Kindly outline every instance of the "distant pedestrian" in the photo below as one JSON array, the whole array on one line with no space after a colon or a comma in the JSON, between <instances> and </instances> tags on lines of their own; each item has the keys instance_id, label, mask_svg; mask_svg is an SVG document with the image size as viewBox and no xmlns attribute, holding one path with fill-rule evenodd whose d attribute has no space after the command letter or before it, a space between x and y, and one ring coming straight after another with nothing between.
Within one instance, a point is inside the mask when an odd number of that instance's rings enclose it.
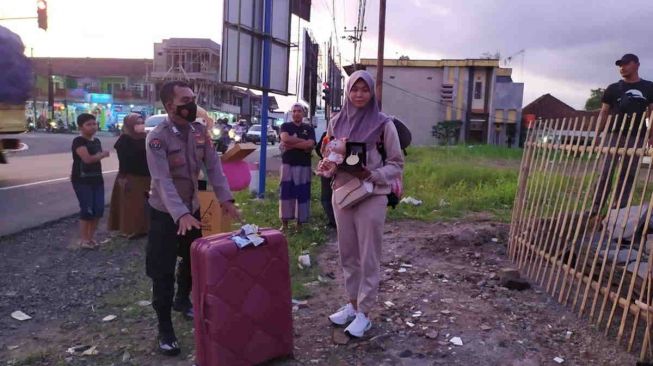
<instances>
[{"instance_id":1,"label":"distant pedestrian","mask_svg":"<svg viewBox=\"0 0 653 366\"><path fill-rule=\"evenodd\" d=\"M374 92L375 88L373 79L368 72L360 70L352 74L347 84L345 103L341 111L330 120L327 135L337 139L346 138L348 142L366 144L366 160L362 169L352 171L338 170L334 178L333 186L334 192L356 179L373 184L372 194L352 206L339 207L334 199L334 209L337 226L337 237L341 264L343 268L345 287L349 302L328 318L336 325L348 325L344 332L354 337L362 337L372 325L368 315L376 303L381 274L380 269L383 229L386 216L388 200L387 195L392 191L391 184L402 175L404 161L398 134L392 119L380 111ZM386 156L385 163L378 147L379 142L383 144ZM344 161L348 164L357 165L358 159L348 159Z\"/></svg>"},{"instance_id":2,"label":"distant pedestrian","mask_svg":"<svg viewBox=\"0 0 653 366\"><path fill-rule=\"evenodd\" d=\"M281 230L287 230L289 221L296 220L298 229L309 220L311 191L311 180L312 176L311 161L312 150L315 145L315 133L312 126L303 122L304 110L302 104L296 103L291 107L292 121L281 124L280 135L282 154L282 165L280 171L280 193L279 214L282 225Z\"/></svg>"},{"instance_id":3,"label":"distant pedestrian","mask_svg":"<svg viewBox=\"0 0 653 366\"><path fill-rule=\"evenodd\" d=\"M119 172L114 184L110 208L108 223L109 230L117 230L130 239L134 239L146 235L150 224L146 215L146 195L150 188L150 176L146 157L144 121L140 114L132 113L125 117L121 134L114 146L118 155L119 165Z\"/></svg>"},{"instance_id":4,"label":"distant pedestrian","mask_svg":"<svg viewBox=\"0 0 653 366\"><path fill-rule=\"evenodd\" d=\"M645 144L644 139L646 130L646 123L642 124L643 129L639 135L639 140L637 140L638 127L644 114L653 112L653 82L641 79L639 75L639 58L633 54L627 54L615 62L619 69L622 80L612 84L607 87L602 98L602 105L598 119L602 124L599 129L602 131L610 114L615 122L604 137L604 141L611 141L611 147L641 147ZM626 206L634 181L636 172L639 165L639 156L623 156L623 168L617 180L617 186L613 209L617 207L621 208ZM616 167L617 160L615 155L608 155L604 162L603 168L598 181L596 197L592 209L592 214L597 214L600 206L604 189L608 198L612 184L612 176ZM630 134L628 132L633 116L635 121ZM623 186L623 193L621 201L617 202ZM631 170L627 168L633 158ZM620 132L623 124L623 133Z\"/></svg>"},{"instance_id":5,"label":"distant pedestrian","mask_svg":"<svg viewBox=\"0 0 653 366\"><path fill-rule=\"evenodd\" d=\"M321 189L320 200L328 222L328 226L332 228L336 228L336 223L333 209L332 198L333 191L331 186L332 178L320 177L321 181ZM320 138L315 148L315 151L321 160L324 156L321 154L322 148L323 143L325 143L325 139L327 134L325 130Z\"/></svg>"},{"instance_id":6,"label":"distant pedestrian","mask_svg":"<svg viewBox=\"0 0 653 366\"><path fill-rule=\"evenodd\" d=\"M104 185L102 171L101 160L109 156L109 152L102 151L100 139L93 137L99 128L94 116L84 112L77 117L77 125L81 134L72 141L72 153L73 161L71 175L71 181L79 202L80 210L80 248L94 248L99 244L93 239L99 220L103 215L105 203L104 196Z\"/></svg>"}]
</instances>

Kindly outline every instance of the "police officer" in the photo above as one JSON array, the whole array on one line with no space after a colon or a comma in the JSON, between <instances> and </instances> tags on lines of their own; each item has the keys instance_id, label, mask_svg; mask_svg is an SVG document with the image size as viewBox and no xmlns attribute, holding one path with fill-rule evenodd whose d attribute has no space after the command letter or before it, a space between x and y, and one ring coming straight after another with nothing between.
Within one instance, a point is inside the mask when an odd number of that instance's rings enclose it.
<instances>
[{"instance_id":1,"label":"police officer","mask_svg":"<svg viewBox=\"0 0 653 366\"><path fill-rule=\"evenodd\" d=\"M148 134L146 142L147 161L151 175L150 210L150 228L146 250L146 273L153 281L153 307L157 314L159 350L164 354L173 356L180 353L171 318L171 309L181 312L187 318L192 319L193 311L189 296L191 291L190 246L193 241L201 236L198 198L197 194L199 173L202 163L206 168L206 174L225 213L235 219L240 220L240 215L236 207L217 154L203 124L195 122L197 111L194 92L187 83L172 80L163 85L160 91L160 99L169 117ZM174 294L175 268L178 255L181 259L177 271L177 292Z\"/></svg>"}]
</instances>

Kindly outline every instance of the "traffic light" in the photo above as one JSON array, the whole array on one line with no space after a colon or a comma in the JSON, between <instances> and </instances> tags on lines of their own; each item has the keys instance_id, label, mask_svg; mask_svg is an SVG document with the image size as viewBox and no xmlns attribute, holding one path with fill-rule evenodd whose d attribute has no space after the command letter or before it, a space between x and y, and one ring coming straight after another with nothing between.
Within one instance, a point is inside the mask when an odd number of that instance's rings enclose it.
<instances>
[{"instance_id":1,"label":"traffic light","mask_svg":"<svg viewBox=\"0 0 653 366\"><path fill-rule=\"evenodd\" d=\"M37 8L38 24L39 28L44 29L42 30L47 30L48 25L47 14L47 1L45 0L37 0Z\"/></svg>"},{"instance_id":2,"label":"traffic light","mask_svg":"<svg viewBox=\"0 0 653 366\"><path fill-rule=\"evenodd\" d=\"M323 87L322 93L323 93L322 99L327 103L331 103L331 97L330 92L331 92L329 83L327 82L322 83Z\"/></svg>"}]
</instances>

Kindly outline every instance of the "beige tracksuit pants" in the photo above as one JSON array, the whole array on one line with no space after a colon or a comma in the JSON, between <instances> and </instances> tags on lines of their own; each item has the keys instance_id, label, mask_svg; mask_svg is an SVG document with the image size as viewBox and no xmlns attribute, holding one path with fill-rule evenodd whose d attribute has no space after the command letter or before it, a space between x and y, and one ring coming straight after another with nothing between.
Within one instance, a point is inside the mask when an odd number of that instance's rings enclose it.
<instances>
[{"instance_id":1,"label":"beige tracksuit pants","mask_svg":"<svg viewBox=\"0 0 653 366\"><path fill-rule=\"evenodd\" d=\"M387 197L383 195L374 195L350 208L339 209L333 203L337 227L337 237L341 264L343 268L346 292L350 300L357 299L357 310L367 313L372 309L376 301L380 279L380 266L383 229L386 216L387 204Z\"/></svg>"}]
</instances>

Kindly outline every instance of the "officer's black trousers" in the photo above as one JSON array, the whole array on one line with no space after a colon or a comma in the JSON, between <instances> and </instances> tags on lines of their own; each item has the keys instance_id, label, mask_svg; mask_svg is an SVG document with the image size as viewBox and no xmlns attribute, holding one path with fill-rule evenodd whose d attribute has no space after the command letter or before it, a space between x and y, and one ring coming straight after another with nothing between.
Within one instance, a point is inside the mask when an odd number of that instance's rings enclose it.
<instances>
[{"instance_id":1,"label":"officer's black trousers","mask_svg":"<svg viewBox=\"0 0 653 366\"><path fill-rule=\"evenodd\" d=\"M148 242L146 248L146 273L153 281L153 292L152 305L157 314L159 322L159 331L166 332L172 331L171 312L174 297L176 301L188 302L192 284L190 258L190 246L195 239L201 237L201 229L194 229L182 236L177 235L178 227L169 214L150 207L150 227L148 235ZM174 296L175 268L177 261L177 257L181 258L177 271L177 296ZM193 215L199 220L199 211Z\"/></svg>"}]
</instances>

